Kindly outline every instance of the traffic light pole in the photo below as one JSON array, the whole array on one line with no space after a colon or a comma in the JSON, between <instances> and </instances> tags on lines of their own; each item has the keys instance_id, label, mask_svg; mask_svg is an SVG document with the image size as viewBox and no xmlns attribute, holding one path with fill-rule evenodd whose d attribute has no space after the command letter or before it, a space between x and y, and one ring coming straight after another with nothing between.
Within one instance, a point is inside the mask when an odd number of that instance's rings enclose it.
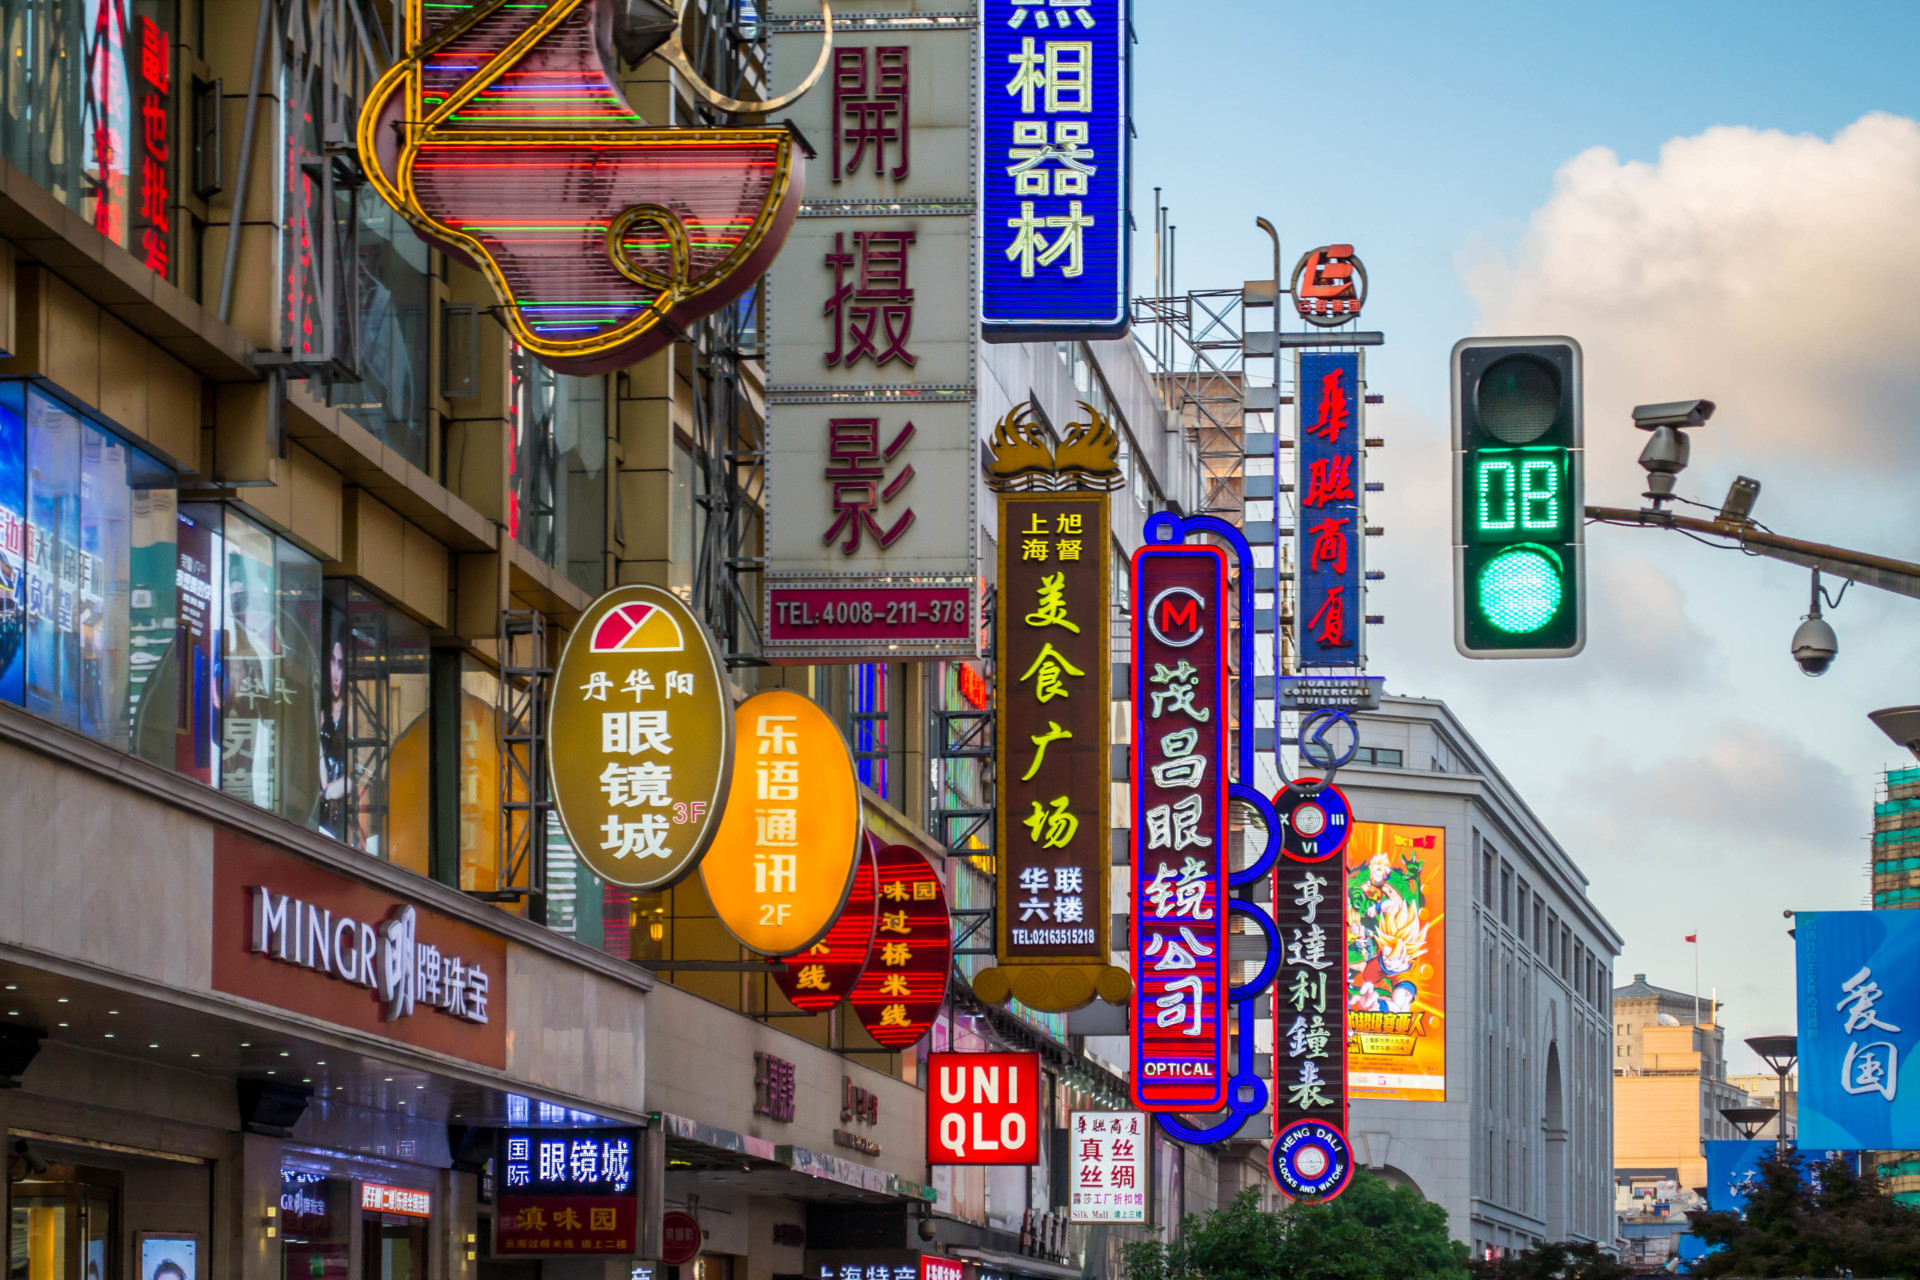
<instances>
[{"instance_id":1,"label":"traffic light pole","mask_svg":"<svg viewBox=\"0 0 1920 1280\"><path fill-rule=\"evenodd\" d=\"M1920 598L1920 564L1778 535L1760 529L1751 522L1690 517L1663 510L1586 506L1585 515L1589 521L1626 526L1663 527L1733 540L1743 550L1913 598Z\"/></svg>"}]
</instances>

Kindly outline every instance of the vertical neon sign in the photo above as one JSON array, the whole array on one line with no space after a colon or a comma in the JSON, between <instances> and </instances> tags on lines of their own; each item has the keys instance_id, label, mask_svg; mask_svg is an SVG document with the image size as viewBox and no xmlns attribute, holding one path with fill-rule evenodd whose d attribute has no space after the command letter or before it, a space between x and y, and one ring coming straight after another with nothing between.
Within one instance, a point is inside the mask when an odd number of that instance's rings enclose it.
<instances>
[{"instance_id":1,"label":"vertical neon sign","mask_svg":"<svg viewBox=\"0 0 1920 1280\"><path fill-rule=\"evenodd\" d=\"M1364 655L1364 583L1363 379L1359 352L1302 352L1298 370L1299 440L1298 515L1299 629L1300 660L1303 667L1360 666Z\"/></svg>"}]
</instances>

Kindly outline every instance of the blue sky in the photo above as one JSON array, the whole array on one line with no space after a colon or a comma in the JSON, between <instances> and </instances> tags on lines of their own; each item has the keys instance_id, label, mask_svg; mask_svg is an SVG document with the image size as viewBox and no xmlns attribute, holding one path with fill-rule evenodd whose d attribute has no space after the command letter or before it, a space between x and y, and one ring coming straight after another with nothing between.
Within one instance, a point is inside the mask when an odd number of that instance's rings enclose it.
<instances>
[{"instance_id":1,"label":"blue sky","mask_svg":"<svg viewBox=\"0 0 1920 1280\"><path fill-rule=\"evenodd\" d=\"M1720 124L1829 135L1872 110L1920 116L1920 4L1528 3L1310 5L1256 0L1136 0L1135 149L1136 293L1151 280L1152 187L1162 186L1179 230L1179 288L1220 287L1259 273L1268 244L1251 219L1261 213L1279 226L1288 270L1300 249L1339 239L1355 242L1378 286L1368 309L1398 354L1427 356L1470 330L1476 313L1455 271L1455 254L1473 239L1508 244L1550 192L1555 169L1586 147L1604 145L1628 160L1652 160L1664 142ZM1371 376L1384 391L1407 385L1406 364L1382 359Z\"/></svg>"},{"instance_id":2,"label":"blue sky","mask_svg":"<svg viewBox=\"0 0 1920 1280\"><path fill-rule=\"evenodd\" d=\"M1369 643L1390 688L1445 697L1593 879L1593 895L1628 940L1615 977L1641 972L1676 988L1692 982L1687 931L1703 934L1703 982L1727 997L1733 1037L1791 1028L1792 954L1779 911L1860 907L1875 771L1902 760L1863 718L1868 708L1920 700L1920 603L1856 588L1833 618L1843 649L1832 676L1804 679L1784 652L1808 593L1805 573L1641 531L1589 529L1592 626L1587 654L1566 663L1469 663L1451 652L1446 537L1447 350L1469 332L1571 332L1588 348L1588 501L1631 505L1639 487L1631 404L1706 394L1722 404L1680 492L1715 503L1737 471L1764 480L1758 515L1780 531L1920 560L1907 479L1919 465L1920 235L1920 5L1347 5L1138 1L1135 100L1136 293L1151 281L1152 188L1161 186L1180 232L1179 288L1229 287L1266 272L1270 251L1256 214L1280 226L1287 270L1305 247L1350 240L1369 267L1366 325L1389 339L1369 357L1369 388L1387 396L1368 424L1389 443L1369 474L1388 483L1369 515L1388 529L1371 562L1389 571L1369 608L1389 617Z\"/></svg>"}]
</instances>

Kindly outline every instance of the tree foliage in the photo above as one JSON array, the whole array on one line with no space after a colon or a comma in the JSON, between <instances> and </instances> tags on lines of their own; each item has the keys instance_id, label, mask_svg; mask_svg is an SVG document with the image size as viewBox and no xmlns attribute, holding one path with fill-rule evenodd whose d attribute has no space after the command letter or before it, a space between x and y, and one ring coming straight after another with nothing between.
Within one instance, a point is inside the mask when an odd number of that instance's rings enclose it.
<instances>
[{"instance_id":1,"label":"tree foliage","mask_svg":"<svg viewBox=\"0 0 1920 1280\"><path fill-rule=\"evenodd\" d=\"M1804 1159L1790 1150L1765 1155L1743 1216L1729 1211L1690 1214L1691 1233L1714 1249L1696 1264L1692 1274L1711 1277L1920 1277L1920 1210L1894 1202L1874 1174L1860 1174L1841 1157L1803 1170Z\"/></svg>"},{"instance_id":2,"label":"tree foliage","mask_svg":"<svg viewBox=\"0 0 1920 1280\"><path fill-rule=\"evenodd\" d=\"M1294 1204L1274 1213L1259 1208L1259 1191L1249 1188L1222 1210L1188 1217L1178 1239L1125 1245L1122 1255L1128 1280L1467 1280L1466 1246L1450 1239L1445 1211L1410 1188L1393 1186L1364 1169L1357 1169L1346 1191L1330 1203Z\"/></svg>"},{"instance_id":3,"label":"tree foliage","mask_svg":"<svg viewBox=\"0 0 1920 1280\"><path fill-rule=\"evenodd\" d=\"M1632 1273L1630 1268L1592 1243L1545 1242L1525 1251L1498 1258L1469 1260L1468 1268L1474 1280L1626 1280Z\"/></svg>"}]
</instances>

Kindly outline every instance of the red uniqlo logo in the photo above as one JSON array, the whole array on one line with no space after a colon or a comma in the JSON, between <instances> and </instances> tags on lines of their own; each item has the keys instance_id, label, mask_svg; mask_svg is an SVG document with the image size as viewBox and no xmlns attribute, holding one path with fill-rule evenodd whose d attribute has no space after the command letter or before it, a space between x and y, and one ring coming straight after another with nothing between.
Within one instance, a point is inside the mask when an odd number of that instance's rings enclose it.
<instances>
[{"instance_id":1,"label":"red uniqlo logo","mask_svg":"<svg viewBox=\"0 0 1920 1280\"><path fill-rule=\"evenodd\" d=\"M1037 1053L936 1053L929 1056L929 1073L927 1151L932 1164L1032 1165L1038 1163L1038 1105L1039 1059Z\"/></svg>"},{"instance_id":2,"label":"red uniqlo logo","mask_svg":"<svg viewBox=\"0 0 1920 1280\"><path fill-rule=\"evenodd\" d=\"M363 1184L362 1197L362 1210L418 1217L428 1217L431 1213L431 1196L428 1192L368 1182Z\"/></svg>"}]
</instances>

